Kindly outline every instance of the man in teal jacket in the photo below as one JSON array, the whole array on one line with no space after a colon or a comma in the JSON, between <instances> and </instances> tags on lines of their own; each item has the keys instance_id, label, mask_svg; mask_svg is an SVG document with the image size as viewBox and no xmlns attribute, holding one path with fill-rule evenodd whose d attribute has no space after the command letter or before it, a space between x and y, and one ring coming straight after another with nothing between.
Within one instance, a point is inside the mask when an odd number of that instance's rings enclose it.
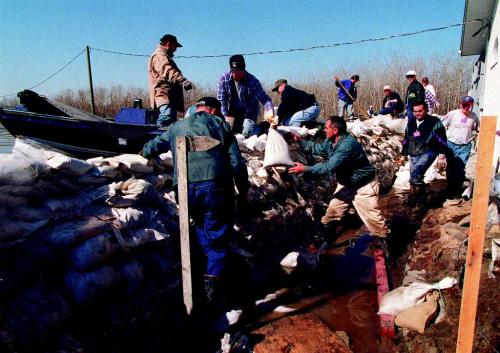
<instances>
[{"instance_id":1,"label":"man in teal jacket","mask_svg":"<svg viewBox=\"0 0 500 353\"><path fill-rule=\"evenodd\" d=\"M249 188L246 164L241 154L236 140L229 125L220 115L220 103L215 97L206 97L199 100L196 105L196 112L188 117L178 121L171 125L167 131L146 144L143 150L144 157L151 158L169 150L172 151L174 166L174 186L177 185L176 168L176 136L207 136L218 140L220 144L205 152L188 152L188 199L191 216L195 222L196 234L200 245L207 258L207 264L205 276L205 293L209 303L214 303L222 293L222 287L221 280L224 275L229 247L233 236L234 214L234 181L238 189L239 197L245 200Z\"/></svg>"},{"instance_id":2,"label":"man in teal jacket","mask_svg":"<svg viewBox=\"0 0 500 353\"><path fill-rule=\"evenodd\" d=\"M351 135L347 131L346 123L340 116L330 116L325 123L326 139L322 142L316 143L312 141L300 140L300 145L304 151L323 157L326 161L307 166L296 162L294 167L290 168L289 172L293 174L305 172L317 175L335 174L338 184L328 208L321 221L325 228L325 234L329 243L333 242L337 236L336 231L337 224L347 212L352 204L373 237L385 238L388 232L385 220L380 211L378 204L379 183L376 178L375 169L370 163L360 143Z\"/></svg>"}]
</instances>

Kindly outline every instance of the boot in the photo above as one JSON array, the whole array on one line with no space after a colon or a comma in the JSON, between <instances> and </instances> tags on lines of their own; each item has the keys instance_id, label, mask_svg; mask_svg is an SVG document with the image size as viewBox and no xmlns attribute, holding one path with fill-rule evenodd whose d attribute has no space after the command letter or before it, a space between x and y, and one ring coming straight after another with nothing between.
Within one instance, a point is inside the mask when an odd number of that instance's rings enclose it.
<instances>
[{"instance_id":1,"label":"boot","mask_svg":"<svg viewBox=\"0 0 500 353\"><path fill-rule=\"evenodd\" d=\"M414 184L410 184L410 189L406 199L403 203L404 205L408 207L413 208L416 206L417 198L417 186Z\"/></svg>"},{"instance_id":2,"label":"boot","mask_svg":"<svg viewBox=\"0 0 500 353\"><path fill-rule=\"evenodd\" d=\"M327 247L332 245L338 237L337 230L338 221L332 221L326 224L322 224L323 228L321 232L313 237L313 242L309 248L315 254L320 249L324 250Z\"/></svg>"},{"instance_id":3,"label":"boot","mask_svg":"<svg viewBox=\"0 0 500 353\"><path fill-rule=\"evenodd\" d=\"M421 185L416 185L416 191L415 189L416 197L416 201L414 209L415 212L419 212L426 209L427 207L427 197L426 188L425 184L419 184Z\"/></svg>"},{"instance_id":4,"label":"boot","mask_svg":"<svg viewBox=\"0 0 500 353\"><path fill-rule=\"evenodd\" d=\"M224 311L226 308L226 300L225 291L223 287L223 281L221 277L214 276L208 275L204 275L204 285L205 297L208 307L217 311Z\"/></svg>"}]
</instances>

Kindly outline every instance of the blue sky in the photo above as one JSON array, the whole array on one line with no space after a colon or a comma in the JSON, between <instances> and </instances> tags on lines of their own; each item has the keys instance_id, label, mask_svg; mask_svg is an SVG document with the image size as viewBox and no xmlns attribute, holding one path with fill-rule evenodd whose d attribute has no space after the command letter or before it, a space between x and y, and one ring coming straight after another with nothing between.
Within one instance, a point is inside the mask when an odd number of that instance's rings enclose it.
<instances>
[{"instance_id":1,"label":"blue sky","mask_svg":"<svg viewBox=\"0 0 500 353\"><path fill-rule=\"evenodd\" d=\"M224 0L218 1L94 0L0 0L0 97L38 84L64 65L86 46L110 50L148 55L153 51L161 36L166 33L175 34L183 45L175 54L182 55L228 54L314 46L408 32L457 23L463 20L464 0L376 1L363 0L297 1L262 1ZM304 77L316 73L334 72L335 68L355 66L375 60L389 58L393 53L423 57L452 52L459 54L461 27L379 42L308 51L246 57L248 71L267 83L281 77ZM126 87L147 87L146 65L147 58L114 55L92 51L94 86L108 86L120 84ZM178 59L177 63L186 77L199 84L215 86L218 76L227 69L227 58L199 59ZM85 55L81 55L76 61L34 91L49 95L64 89L87 88L88 82Z\"/></svg>"}]
</instances>

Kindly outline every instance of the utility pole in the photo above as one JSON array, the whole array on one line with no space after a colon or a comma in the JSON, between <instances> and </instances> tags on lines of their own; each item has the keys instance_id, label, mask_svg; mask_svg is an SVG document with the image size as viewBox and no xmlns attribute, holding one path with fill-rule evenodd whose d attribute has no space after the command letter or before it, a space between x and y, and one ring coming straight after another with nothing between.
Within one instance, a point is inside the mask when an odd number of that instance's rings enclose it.
<instances>
[{"instance_id":1,"label":"utility pole","mask_svg":"<svg viewBox=\"0 0 500 353\"><path fill-rule=\"evenodd\" d=\"M89 86L91 102L91 110L92 114L96 115L95 109L94 96L93 87L92 74L90 56L90 48L87 44L86 48L87 60L88 71L89 81Z\"/></svg>"}]
</instances>

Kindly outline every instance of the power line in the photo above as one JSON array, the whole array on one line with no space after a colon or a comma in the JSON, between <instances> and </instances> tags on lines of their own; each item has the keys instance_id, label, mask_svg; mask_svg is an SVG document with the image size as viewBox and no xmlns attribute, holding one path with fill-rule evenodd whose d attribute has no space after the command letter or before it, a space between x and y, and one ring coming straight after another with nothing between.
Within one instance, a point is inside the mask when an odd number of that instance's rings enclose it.
<instances>
[{"instance_id":1,"label":"power line","mask_svg":"<svg viewBox=\"0 0 500 353\"><path fill-rule=\"evenodd\" d=\"M242 55L249 56L292 52L301 51L306 51L318 49L323 49L349 45L361 44L361 43L382 41L397 38L411 36L424 33L443 30L464 25L470 23L477 22L481 22L481 30L484 26L484 21L481 19L474 19L476 20L467 21L462 23L458 23L445 26L431 28L417 31L372 38L358 40L352 41L335 43L331 44L314 46L302 48L297 48L283 49L242 53ZM234 54L218 54L216 55L203 55L181 56L176 56L176 58L191 59L218 58L229 57ZM140 57L148 57L151 55L142 54L128 53L103 49L95 48L92 47L92 50L113 54Z\"/></svg>"},{"instance_id":2,"label":"power line","mask_svg":"<svg viewBox=\"0 0 500 353\"><path fill-rule=\"evenodd\" d=\"M41 85L46 82L53 77L63 70L76 60L77 58L85 52L85 48L76 55L76 56L63 66L54 73L45 79L33 86L27 89L31 90ZM17 93L12 93L14 94L9 94L0 96L0 98L4 98L17 95Z\"/></svg>"}]
</instances>

